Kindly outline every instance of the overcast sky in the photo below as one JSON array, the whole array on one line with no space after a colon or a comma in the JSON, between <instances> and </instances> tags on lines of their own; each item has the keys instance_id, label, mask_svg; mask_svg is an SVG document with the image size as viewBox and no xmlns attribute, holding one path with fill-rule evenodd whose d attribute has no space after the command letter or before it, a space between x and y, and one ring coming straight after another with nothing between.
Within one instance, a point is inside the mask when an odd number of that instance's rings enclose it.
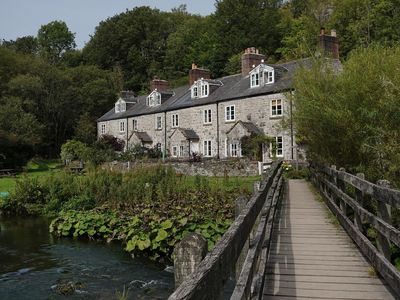
<instances>
[{"instance_id":1,"label":"overcast sky","mask_svg":"<svg viewBox=\"0 0 400 300\"><path fill-rule=\"evenodd\" d=\"M99 22L107 18L137 6L146 6L155 7L164 11L170 11L172 7L176 7L182 4L187 4L187 11L194 14L207 15L213 13L215 9L215 0L109 0L0 0L0 40L14 40L19 37L30 35L36 36L39 27L54 20L61 20L66 22L70 30L76 34L76 41L78 48L82 48L94 31Z\"/></svg>"}]
</instances>

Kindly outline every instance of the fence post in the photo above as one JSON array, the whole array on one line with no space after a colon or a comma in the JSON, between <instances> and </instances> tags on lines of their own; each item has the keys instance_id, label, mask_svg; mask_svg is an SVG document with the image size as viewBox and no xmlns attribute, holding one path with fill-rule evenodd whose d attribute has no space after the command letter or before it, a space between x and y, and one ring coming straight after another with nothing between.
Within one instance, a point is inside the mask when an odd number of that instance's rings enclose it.
<instances>
[{"instance_id":1,"label":"fence post","mask_svg":"<svg viewBox=\"0 0 400 300\"><path fill-rule=\"evenodd\" d=\"M341 179L340 179L338 175L337 180L337 187L344 193L346 193L346 189L345 182ZM339 197L340 208L343 213L347 216L347 206L345 202L345 201L340 198ZM345 172L345 168L340 168L339 171L341 172Z\"/></svg>"},{"instance_id":2,"label":"fence post","mask_svg":"<svg viewBox=\"0 0 400 300\"><path fill-rule=\"evenodd\" d=\"M337 169L336 165L331 165L332 173L329 177L329 181L335 185L333 186L337 186L338 182L337 173L336 174ZM333 192L327 185L326 188L326 194L337 206L338 203L338 199Z\"/></svg>"},{"instance_id":3,"label":"fence post","mask_svg":"<svg viewBox=\"0 0 400 300\"><path fill-rule=\"evenodd\" d=\"M188 233L184 238L174 249L174 266L175 288L179 287L179 286L190 274L194 272L199 264L207 254L207 242L205 238L201 235L197 233Z\"/></svg>"},{"instance_id":4,"label":"fence post","mask_svg":"<svg viewBox=\"0 0 400 300\"><path fill-rule=\"evenodd\" d=\"M236 268L235 275L236 280L239 278L247 253L249 249L249 239L247 239L247 240L243 247L240 255L236 263L235 270ZM245 207L248 201L246 197L242 196L236 199L235 206L235 218L239 216L241 212Z\"/></svg>"},{"instance_id":5,"label":"fence post","mask_svg":"<svg viewBox=\"0 0 400 300\"><path fill-rule=\"evenodd\" d=\"M387 259L390 261L391 257L391 253L390 248L391 244L390 239L389 239L378 231L377 240L377 245L379 250L385 257ZM376 199L378 208L377 211L377 216L387 223L391 225L391 209L390 205L384 203ZM378 186L380 186L388 188L390 187L390 182L386 180L379 180L377 183Z\"/></svg>"},{"instance_id":6,"label":"fence post","mask_svg":"<svg viewBox=\"0 0 400 300\"><path fill-rule=\"evenodd\" d=\"M363 224L362 225L362 220L359 215L355 210L354 213L354 217L353 221L355 225L361 233L364 233ZM364 207L364 194L361 190L355 189L355 198L357 202L362 206L360 207ZM357 173L356 176L357 177L361 179L365 179L365 177L364 173Z\"/></svg>"}]
</instances>

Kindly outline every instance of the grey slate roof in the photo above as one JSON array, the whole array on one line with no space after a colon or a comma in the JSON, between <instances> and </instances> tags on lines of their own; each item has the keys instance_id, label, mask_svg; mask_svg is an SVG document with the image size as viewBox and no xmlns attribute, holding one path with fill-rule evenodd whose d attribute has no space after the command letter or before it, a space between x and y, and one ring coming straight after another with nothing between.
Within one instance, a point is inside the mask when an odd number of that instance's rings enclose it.
<instances>
[{"instance_id":1,"label":"grey slate roof","mask_svg":"<svg viewBox=\"0 0 400 300\"><path fill-rule=\"evenodd\" d=\"M145 143L151 143L153 142L150 136L145 132L134 132L134 133L138 138L140 140Z\"/></svg>"},{"instance_id":2,"label":"grey slate roof","mask_svg":"<svg viewBox=\"0 0 400 300\"><path fill-rule=\"evenodd\" d=\"M206 98L191 99L190 85L180 87L173 90L173 96L163 102L160 106L154 107L150 107L146 106L146 96L140 96L135 98L137 103L128 107L125 112L115 113L114 107L97 120L98 122L150 114L158 113L196 106L216 103L236 99L246 98L261 95L272 94L292 89L293 83L293 79L296 69L302 66L309 67L313 64L312 59L309 58L271 66L275 68L276 72L275 83L253 88L250 88L250 82L249 75L243 77L241 74L233 75L224 77L214 80L206 80L221 83L223 84L219 87ZM334 68L340 68L340 60L330 60Z\"/></svg>"},{"instance_id":3,"label":"grey slate roof","mask_svg":"<svg viewBox=\"0 0 400 300\"><path fill-rule=\"evenodd\" d=\"M174 130L170 136L170 138L178 131L182 133L184 137L188 140L199 140L199 137L193 129L176 128L178 129Z\"/></svg>"},{"instance_id":4,"label":"grey slate roof","mask_svg":"<svg viewBox=\"0 0 400 300\"><path fill-rule=\"evenodd\" d=\"M241 125L250 133L259 134L263 134L263 131L254 124L255 123L249 122L244 122L240 120L239 119L227 132L228 135L236 126L240 124Z\"/></svg>"},{"instance_id":5,"label":"grey slate roof","mask_svg":"<svg viewBox=\"0 0 400 300\"><path fill-rule=\"evenodd\" d=\"M194 130L190 129L186 129L180 128L181 131L184 136L189 140L199 140L199 137Z\"/></svg>"}]
</instances>

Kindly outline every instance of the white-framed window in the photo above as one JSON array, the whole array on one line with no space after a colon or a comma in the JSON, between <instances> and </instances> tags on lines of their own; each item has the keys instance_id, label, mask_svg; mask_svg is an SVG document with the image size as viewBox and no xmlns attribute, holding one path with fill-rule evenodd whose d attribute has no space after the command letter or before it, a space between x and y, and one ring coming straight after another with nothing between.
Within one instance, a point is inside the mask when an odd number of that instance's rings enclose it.
<instances>
[{"instance_id":1,"label":"white-framed window","mask_svg":"<svg viewBox=\"0 0 400 300\"><path fill-rule=\"evenodd\" d=\"M132 125L133 131L138 131L138 120L137 119L133 119L132 121Z\"/></svg>"},{"instance_id":2,"label":"white-framed window","mask_svg":"<svg viewBox=\"0 0 400 300\"><path fill-rule=\"evenodd\" d=\"M212 110L210 109L205 109L203 113L203 123L206 124L211 124L212 122Z\"/></svg>"},{"instance_id":3,"label":"white-framed window","mask_svg":"<svg viewBox=\"0 0 400 300\"><path fill-rule=\"evenodd\" d=\"M106 132L106 124L101 124L100 128L100 132L101 134L105 134Z\"/></svg>"},{"instance_id":4,"label":"white-framed window","mask_svg":"<svg viewBox=\"0 0 400 300\"><path fill-rule=\"evenodd\" d=\"M182 145L180 145L179 154L180 157L183 157L185 155L184 152L184 146Z\"/></svg>"},{"instance_id":5,"label":"white-framed window","mask_svg":"<svg viewBox=\"0 0 400 300\"><path fill-rule=\"evenodd\" d=\"M198 90L197 86L194 86L192 89L192 98L198 98Z\"/></svg>"},{"instance_id":6,"label":"white-framed window","mask_svg":"<svg viewBox=\"0 0 400 300\"><path fill-rule=\"evenodd\" d=\"M121 132L125 132L125 121L120 121L119 126L120 133Z\"/></svg>"},{"instance_id":7,"label":"white-framed window","mask_svg":"<svg viewBox=\"0 0 400 300\"><path fill-rule=\"evenodd\" d=\"M274 83L274 68L265 64L262 63L251 71L250 74L250 86L251 88L258 87L265 84L270 84Z\"/></svg>"},{"instance_id":8,"label":"white-framed window","mask_svg":"<svg viewBox=\"0 0 400 300\"><path fill-rule=\"evenodd\" d=\"M192 98L201 98L208 97L209 93L209 83L205 81L202 79L200 79L193 83L193 84L191 88L191 92Z\"/></svg>"},{"instance_id":9,"label":"white-framed window","mask_svg":"<svg viewBox=\"0 0 400 300\"><path fill-rule=\"evenodd\" d=\"M225 109L225 121L234 121L235 119L235 106L233 105L229 105L231 106L226 106Z\"/></svg>"},{"instance_id":10,"label":"white-framed window","mask_svg":"<svg viewBox=\"0 0 400 300\"><path fill-rule=\"evenodd\" d=\"M205 140L203 144L203 155L206 157L211 157L212 155L212 141L210 140Z\"/></svg>"},{"instance_id":11,"label":"white-framed window","mask_svg":"<svg viewBox=\"0 0 400 300\"><path fill-rule=\"evenodd\" d=\"M277 136L276 139L276 157L283 157L283 137L281 136Z\"/></svg>"},{"instance_id":12,"label":"white-framed window","mask_svg":"<svg viewBox=\"0 0 400 300\"><path fill-rule=\"evenodd\" d=\"M258 87L259 85L259 74L258 72L256 73L252 73L251 76L251 87Z\"/></svg>"},{"instance_id":13,"label":"white-framed window","mask_svg":"<svg viewBox=\"0 0 400 300\"><path fill-rule=\"evenodd\" d=\"M155 129L157 130L161 130L162 128L162 117L160 116L156 116L155 121Z\"/></svg>"},{"instance_id":14,"label":"white-framed window","mask_svg":"<svg viewBox=\"0 0 400 300\"><path fill-rule=\"evenodd\" d=\"M172 117L172 127L175 128L179 126L179 119L178 114L173 114Z\"/></svg>"},{"instance_id":15,"label":"white-framed window","mask_svg":"<svg viewBox=\"0 0 400 300\"><path fill-rule=\"evenodd\" d=\"M268 84L273 83L274 81L274 72L273 70L271 71L266 71L265 74L266 75L265 78L265 83Z\"/></svg>"},{"instance_id":16,"label":"white-framed window","mask_svg":"<svg viewBox=\"0 0 400 300\"><path fill-rule=\"evenodd\" d=\"M282 116L282 100L280 99L274 99L276 100L271 100L271 116L275 117L276 116Z\"/></svg>"},{"instance_id":17,"label":"white-framed window","mask_svg":"<svg viewBox=\"0 0 400 300\"><path fill-rule=\"evenodd\" d=\"M161 143L157 143L156 145L156 149L159 151L163 150L162 149L162 144Z\"/></svg>"},{"instance_id":18,"label":"white-framed window","mask_svg":"<svg viewBox=\"0 0 400 300\"><path fill-rule=\"evenodd\" d=\"M236 143L231 143L230 146L230 156L233 157L238 157L240 156L239 145L239 144L235 142Z\"/></svg>"},{"instance_id":19,"label":"white-framed window","mask_svg":"<svg viewBox=\"0 0 400 300\"><path fill-rule=\"evenodd\" d=\"M158 106L161 105L161 94L155 90L146 98L146 105L150 107Z\"/></svg>"},{"instance_id":20,"label":"white-framed window","mask_svg":"<svg viewBox=\"0 0 400 300\"><path fill-rule=\"evenodd\" d=\"M172 157L177 157L178 155L178 148L175 144L173 147L172 145L172 154L171 152Z\"/></svg>"}]
</instances>

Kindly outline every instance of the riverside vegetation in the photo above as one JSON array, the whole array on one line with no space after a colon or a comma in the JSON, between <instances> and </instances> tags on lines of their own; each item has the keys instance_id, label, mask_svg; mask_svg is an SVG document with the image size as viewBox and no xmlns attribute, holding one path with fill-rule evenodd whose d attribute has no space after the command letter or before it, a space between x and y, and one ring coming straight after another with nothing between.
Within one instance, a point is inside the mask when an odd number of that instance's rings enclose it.
<instances>
[{"instance_id":1,"label":"riverside vegetation","mask_svg":"<svg viewBox=\"0 0 400 300\"><path fill-rule=\"evenodd\" d=\"M136 255L143 255L159 261L167 261L171 259L173 248L188 232L198 232L207 239L210 250L233 221L235 199L240 195L249 195L252 188L252 183L256 178L252 177L242 178L215 178L179 176L172 167L161 166L143 167L131 172L113 172L96 169L83 176L60 171L42 178L26 177L18 179L14 191L0 203L0 210L5 214L34 215L45 215L54 217L49 230L54 234L61 237L88 238L94 240L115 241L122 242L126 251Z\"/></svg>"}]
</instances>

